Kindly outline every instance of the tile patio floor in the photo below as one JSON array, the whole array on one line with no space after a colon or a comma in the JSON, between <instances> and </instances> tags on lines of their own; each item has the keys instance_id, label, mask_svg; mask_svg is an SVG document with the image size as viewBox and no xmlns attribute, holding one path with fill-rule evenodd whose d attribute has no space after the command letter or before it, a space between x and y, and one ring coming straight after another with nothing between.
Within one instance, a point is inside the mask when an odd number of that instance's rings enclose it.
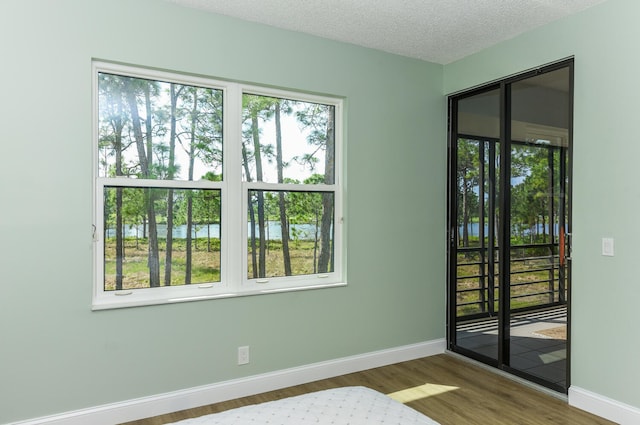
<instances>
[{"instance_id":1,"label":"tile patio floor","mask_svg":"<svg viewBox=\"0 0 640 425\"><path fill-rule=\"evenodd\" d=\"M565 307L548 310L514 315L511 320L511 367L541 378L566 388L566 371L567 345L565 339L555 339L537 332L556 328L566 325L567 312ZM457 329L457 345L492 358L497 359L498 328L497 317L483 321L459 325Z\"/></svg>"}]
</instances>

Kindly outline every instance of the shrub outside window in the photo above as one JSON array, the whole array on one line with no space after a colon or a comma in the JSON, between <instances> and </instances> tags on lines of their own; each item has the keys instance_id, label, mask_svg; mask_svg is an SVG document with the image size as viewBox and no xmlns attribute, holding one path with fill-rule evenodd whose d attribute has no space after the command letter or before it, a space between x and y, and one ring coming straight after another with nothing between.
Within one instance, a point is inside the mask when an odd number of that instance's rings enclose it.
<instances>
[{"instance_id":1,"label":"shrub outside window","mask_svg":"<svg viewBox=\"0 0 640 425\"><path fill-rule=\"evenodd\" d=\"M343 285L342 193L340 184L341 100L274 90L94 61L94 133L96 278L93 309L122 307Z\"/></svg>"}]
</instances>

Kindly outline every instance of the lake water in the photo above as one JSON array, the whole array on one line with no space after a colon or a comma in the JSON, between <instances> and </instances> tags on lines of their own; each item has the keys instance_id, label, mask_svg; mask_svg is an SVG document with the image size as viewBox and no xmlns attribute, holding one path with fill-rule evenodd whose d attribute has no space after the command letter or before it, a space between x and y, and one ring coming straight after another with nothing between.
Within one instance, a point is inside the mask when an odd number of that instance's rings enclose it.
<instances>
[{"instance_id":1,"label":"lake water","mask_svg":"<svg viewBox=\"0 0 640 425\"><path fill-rule=\"evenodd\" d=\"M479 236L479 223L475 222L476 223L469 223L468 228L469 236ZM538 234L549 234L549 225L547 224L543 226L541 223L536 226L535 233ZM526 227L522 229L522 235L529 235L531 232L531 228ZM484 233L487 237L489 230L489 226L485 224L484 229ZM554 226L554 231L557 236L559 229L559 225L556 223ZM459 226L459 234L462 234L464 226ZM518 233L516 232L512 230L512 233Z\"/></svg>"},{"instance_id":2,"label":"lake water","mask_svg":"<svg viewBox=\"0 0 640 425\"><path fill-rule=\"evenodd\" d=\"M290 224L290 238L301 240L313 240L315 237L315 230L316 226L311 224ZM208 238L206 237L216 238L220 238L220 226L216 224L202 225L193 226L192 233L192 237L199 238ZM279 222L269 221L266 230L266 237L270 240L281 240L281 227ZM144 233L143 225L125 225L125 237L142 237ZM174 226L172 233L173 237L177 239L182 239L186 238L187 232L187 225ZM158 233L161 238L166 237L167 232L167 228L166 224L158 224ZM115 229L110 227L107 231L107 237L115 237ZM255 226L256 238L257 236L259 227ZM251 225L248 223L248 236L250 231Z\"/></svg>"}]
</instances>

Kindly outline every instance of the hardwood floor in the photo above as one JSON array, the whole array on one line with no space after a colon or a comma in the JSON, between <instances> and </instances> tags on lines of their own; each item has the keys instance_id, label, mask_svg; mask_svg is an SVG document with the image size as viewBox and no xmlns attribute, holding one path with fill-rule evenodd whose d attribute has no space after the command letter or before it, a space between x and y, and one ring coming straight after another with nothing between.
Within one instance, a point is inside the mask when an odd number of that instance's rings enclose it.
<instances>
[{"instance_id":1,"label":"hardwood floor","mask_svg":"<svg viewBox=\"0 0 640 425\"><path fill-rule=\"evenodd\" d=\"M425 414L443 425L481 424L502 425L538 425L542 424L603 425L613 423L569 406L565 401L528 387L447 354L430 357L377 368L243 398L127 423L127 425L159 425L239 407L336 387L359 385L369 387L392 397Z\"/></svg>"}]
</instances>

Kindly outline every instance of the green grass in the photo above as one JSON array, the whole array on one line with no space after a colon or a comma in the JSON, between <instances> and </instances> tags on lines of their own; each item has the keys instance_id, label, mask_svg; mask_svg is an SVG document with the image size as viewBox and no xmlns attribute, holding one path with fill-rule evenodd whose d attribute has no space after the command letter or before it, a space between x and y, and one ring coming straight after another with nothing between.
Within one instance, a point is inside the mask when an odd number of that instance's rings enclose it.
<instances>
[{"instance_id":1,"label":"green grass","mask_svg":"<svg viewBox=\"0 0 640 425\"><path fill-rule=\"evenodd\" d=\"M314 242L305 240L295 240L289 242L289 249L291 264L292 276L314 274ZM274 277L285 276L282 242L278 240L277 241L271 240L267 245L265 260L266 266L265 268L267 277ZM248 254L248 273L252 276L252 259L249 249ZM316 255L320 256L320 248L318 245Z\"/></svg>"},{"instance_id":2,"label":"green grass","mask_svg":"<svg viewBox=\"0 0 640 425\"><path fill-rule=\"evenodd\" d=\"M148 241L144 239L127 238L125 242L123 266L123 289L148 288L150 284L148 262ZM211 252L207 248L207 241L201 239L192 250L192 261L191 284L214 282L220 281L220 260L219 241L211 239ZM173 243L171 267L171 285L184 285L185 281L186 259L186 239L174 239ZM116 277L115 239L111 238L105 242L105 290L114 290ZM159 240L160 277L161 283L164 286L164 279L166 259L166 240Z\"/></svg>"},{"instance_id":3,"label":"green grass","mask_svg":"<svg viewBox=\"0 0 640 425\"><path fill-rule=\"evenodd\" d=\"M147 263L148 249L148 239L127 238L125 242L123 266L123 289L149 288L149 271ZM196 284L220 281L220 239L212 239L208 242L204 237L193 241L192 256L192 274L191 283ZM304 275L314 273L314 241L294 240L289 243L292 271L292 275ZM186 239L173 239L171 283L172 286L184 285L186 264ZM272 240L267 243L266 256L266 277L285 276L282 246L282 242L278 240ZM116 274L115 238L107 238L105 245L105 290L115 290ZM159 242L160 277L161 285L164 285L166 249L166 241L162 238ZM251 274L252 262L250 254L247 275ZM320 255L319 246L316 255Z\"/></svg>"}]
</instances>

